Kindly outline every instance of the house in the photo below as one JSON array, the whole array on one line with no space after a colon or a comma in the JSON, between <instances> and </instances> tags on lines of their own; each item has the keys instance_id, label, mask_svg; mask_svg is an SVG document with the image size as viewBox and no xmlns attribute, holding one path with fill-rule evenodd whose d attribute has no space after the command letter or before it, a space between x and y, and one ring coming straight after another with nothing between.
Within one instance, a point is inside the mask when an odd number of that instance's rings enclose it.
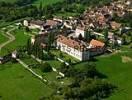
<instances>
[{"instance_id":1,"label":"house","mask_svg":"<svg viewBox=\"0 0 132 100\"><path fill-rule=\"evenodd\" d=\"M110 23L110 27L114 30L116 30L120 28L121 26L121 24L114 21L113 21L111 22Z\"/></svg>"},{"instance_id":2,"label":"house","mask_svg":"<svg viewBox=\"0 0 132 100\"><path fill-rule=\"evenodd\" d=\"M24 23L23 21L24 26L26 26L30 28L31 29L38 29L46 31L49 31L57 27L62 25L62 23L58 21L54 20L29 20L31 21L24 20Z\"/></svg>"},{"instance_id":3,"label":"house","mask_svg":"<svg viewBox=\"0 0 132 100\"><path fill-rule=\"evenodd\" d=\"M62 23L58 21L54 20L46 20L46 21L43 25L43 30L48 31L52 30L62 25Z\"/></svg>"},{"instance_id":4,"label":"house","mask_svg":"<svg viewBox=\"0 0 132 100\"><path fill-rule=\"evenodd\" d=\"M24 20L23 23L24 26L28 27L29 25L29 24L28 20Z\"/></svg>"},{"instance_id":5,"label":"house","mask_svg":"<svg viewBox=\"0 0 132 100\"><path fill-rule=\"evenodd\" d=\"M32 21L28 21L28 25L26 20L24 23L26 27L27 26L31 29L42 29L45 22L46 21L38 20L30 20Z\"/></svg>"},{"instance_id":6,"label":"house","mask_svg":"<svg viewBox=\"0 0 132 100\"><path fill-rule=\"evenodd\" d=\"M63 22L62 18L56 17L56 16L52 19L55 21Z\"/></svg>"},{"instance_id":7,"label":"house","mask_svg":"<svg viewBox=\"0 0 132 100\"><path fill-rule=\"evenodd\" d=\"M79 41L72 39L71 38L60 35L59 35L56 42L57 46L56 45L57 49L61 50L61 51L66 53L72 56L81 61L89 60L90 58L90 57L100 54L104 53L105 48L105 44L99 41L95 40L91 40L90 44L88 43L84 43L83 41Z\"/></svg>"},{"instance_id":8,"label":"house","mask_svg":"<svg viewBox=\"0 0 132 100\"><path fill-rule=\"evenodd\" d=\"M76 38L77 37L79 37L80 33L84 39L85 37L85 27L81 26L77 26L76 30L75 31Z\"/></svg>"},{"instance_id":9,"label":"house","mask_svg":"<svg viewBox=\"0 0 132 100\"><path fill-rule=\"evenodd\" d=\"M60 35L59 34L57 41L57 49L60 49L61 51L66 53L80 60L80 61L84 60L89 59L89 51L84 50L87 48L83 45L83 44L70 38Z\"/></svg>"},{"instance_id":10,"label":"house","mask_svg":"<svg viewBox=\"0 0 132 100\"><path fill-rule=\"evenodd\" d=\"M103 54L105 51L105 43L102 42L97 40L92 39L90 42L88 49L89 47L90 49L90 55L91 57L94 56L101 54Z\"/></svg>"}]
</instances>

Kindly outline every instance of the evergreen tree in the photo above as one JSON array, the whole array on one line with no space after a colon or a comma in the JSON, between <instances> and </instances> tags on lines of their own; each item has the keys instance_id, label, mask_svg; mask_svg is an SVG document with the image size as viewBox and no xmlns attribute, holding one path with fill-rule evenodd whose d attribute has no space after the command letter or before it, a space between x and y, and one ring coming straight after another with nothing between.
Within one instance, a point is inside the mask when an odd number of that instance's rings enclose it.
<instances>
[{"instance_id":1,"label":"evergreen tree","mask_svg":"<svg viewBox=\"0 0 132 100\"><path fill-rule=\"evenodd\" d=\"M44 56L43 49L44 48L40 47L39 54L39 58L43 60Z\"/></svg>"},{"instance_id":2,"label":"evergreen tree","mask_svg":"<svg viewBox=\"0 0 132 100\"><path fill-rule=\"evenodd\" d=\"M32 52L32 48L31 39L28 39L27 44L27 53L30 55Z\"/></svg>"},{"instance_id":3,"label":"evergreen tree","mask_svg":"<svg viewBox=\"0 0 132 100\"><path fill-rule=\"evenodd\" d=\"M107 47L109 42L108 39L108 31L107 27L104 31L105 44Z\"/></svg>"},{"instance_id":4,"label":"evergreen tree","mask_svg":"<svg viewBox=\"0 0 132 100\"><path fill-rule=\"evenodd\" d=\"M47 51L49 51L50 50L52 45L54 41L54 34L53 33L49 33L48 36L48 42Z\"/></svg>"},{"instance_id":5,"label":"evergreen tree","mask_svg":"<svg viewBox=\"0 0 132 100\"><path fill-rule=\"evenodd\" d=\"M42 17L43 15L43 9L44 11L43 6L42 2L40 2L39 9L39 17Z\"/></svg>"},{"instance_id":6,"label":"evergreen tree","mask_svg":"<svg viewBox=\"0 0 132 100\"><path fill-rule=\"evenodd\" d=\"M86 39L89 43L91 39L91 31L88 29L87 28L85 35L86 33Z\"/></svg>"}]
</instances>

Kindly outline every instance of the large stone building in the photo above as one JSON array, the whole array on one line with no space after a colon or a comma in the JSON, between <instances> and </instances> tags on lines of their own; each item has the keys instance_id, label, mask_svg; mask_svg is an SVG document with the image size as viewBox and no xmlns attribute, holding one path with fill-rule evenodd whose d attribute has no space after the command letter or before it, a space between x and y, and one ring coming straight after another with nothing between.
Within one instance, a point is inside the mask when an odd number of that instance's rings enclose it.
<instances>
[{"instance_id":1,"label":"large stone building","mask_svg":"<svg viewBox=\"0 0 132 100\"><path fill-rule=\"evenodd\" d=\"M91 40L91 41L90 43L86 43L82 41L78 41L61 35L59 35L57 41L57 49L60 49L61 51L66 53L80 60L81 61L87 60L90 59L91 56L94 56L105 52L104 51L105 44L99 41L95 40Z\"/></svg>"}]
</instances>

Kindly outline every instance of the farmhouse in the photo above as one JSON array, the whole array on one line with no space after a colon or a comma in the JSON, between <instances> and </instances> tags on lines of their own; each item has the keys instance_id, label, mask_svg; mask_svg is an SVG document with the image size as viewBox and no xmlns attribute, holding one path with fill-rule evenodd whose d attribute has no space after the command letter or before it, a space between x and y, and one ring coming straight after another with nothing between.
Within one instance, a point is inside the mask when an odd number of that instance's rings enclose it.
<instances>
[{"instance_id":1,"label":"farmhouse","mask_svg":"<svg viewBox=\"0 0 132 100\"><path fill-rule=\"evenodd\" d=\"M63 24L59 21L55 20L31 20L27 21L29 20L24 20L23 24L25 25L23 26L26 26L30 28L31 29L39 29L45 31L49 31L58 27L62 25Z\"/></svg>"},{"instance_id":2,"label":"farmhouse","mask_svg":"<svg viewBox=\"0 0 132 100\"><path fill-rule=\"evenodd\" d=\"M97 40L93 40L95 39L91 40L91 42L89 43L85 43L85 42L73 39L71 39L71 38L60 35L59 35L57 39L57 49L60 49L61 51L66 53L80 60L80 61L84 61L90 59L90 57L103 53L104 53L105 47L104 49L105 45L105 44Z\"/></svg>"}]
</instances>

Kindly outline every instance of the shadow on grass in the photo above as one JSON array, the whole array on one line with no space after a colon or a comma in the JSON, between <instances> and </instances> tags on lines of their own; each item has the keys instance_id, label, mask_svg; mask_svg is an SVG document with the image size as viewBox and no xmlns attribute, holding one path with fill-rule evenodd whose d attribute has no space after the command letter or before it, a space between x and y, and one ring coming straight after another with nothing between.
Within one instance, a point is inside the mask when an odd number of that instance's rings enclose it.
<instances>
[{"instance_id":1,"label":"shadow on grass","mask_svg":"<svg viewBox=\"0 0 132 100\"><path fill-rule=\"evenodd\" d=\"M97 62L99 60L93 57L90 59L85 61L75 62L77 63L72 63L72 65L76 65L85 63L90 62Z\"/></svg>"}]
</instances>

